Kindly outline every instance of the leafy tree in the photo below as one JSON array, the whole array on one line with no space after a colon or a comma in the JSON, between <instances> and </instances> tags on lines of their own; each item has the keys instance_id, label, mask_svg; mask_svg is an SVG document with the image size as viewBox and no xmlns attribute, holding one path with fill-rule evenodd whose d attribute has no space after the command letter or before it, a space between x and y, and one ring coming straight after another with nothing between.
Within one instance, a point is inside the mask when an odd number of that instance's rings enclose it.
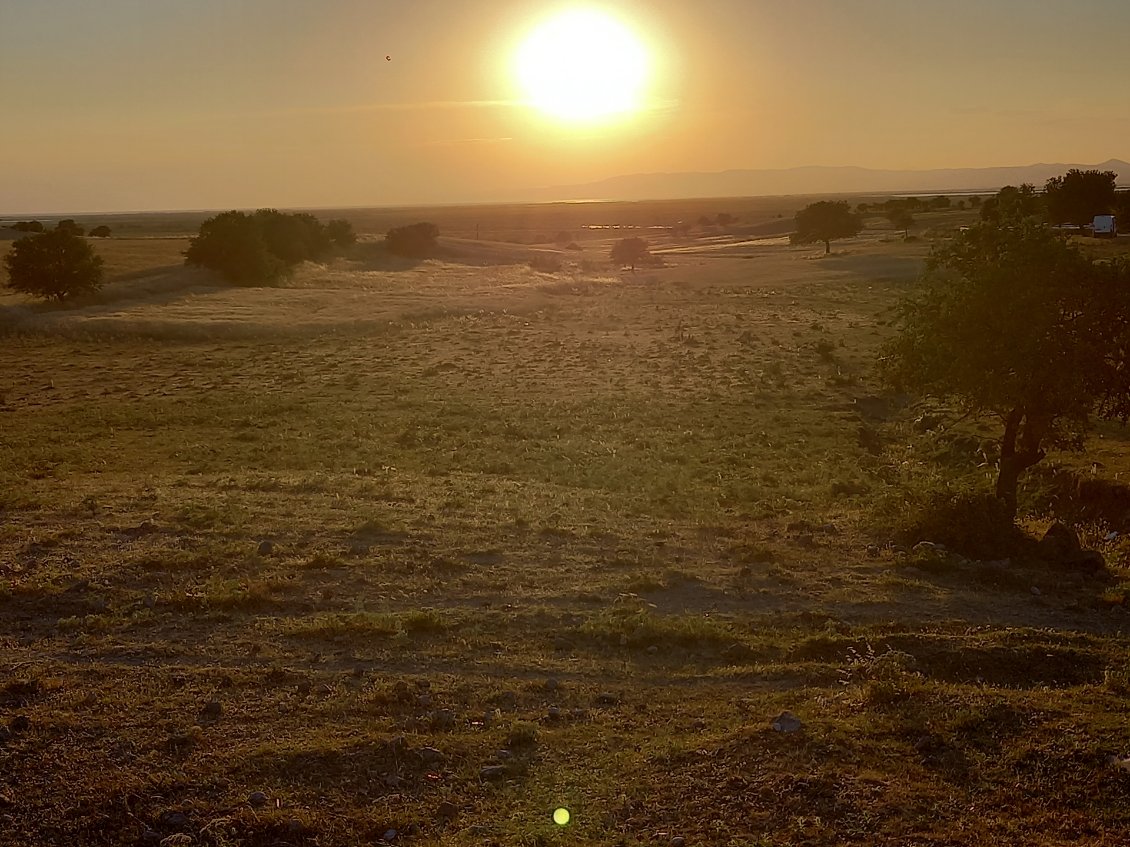
<instances>
[{"instance_id":1,"label":"leafy tree","mask_svg":"<svg viewBox=\"0 0 1130 847\"><path fill-rule=\"evenodd\" d=\"M60 302L73 295L96 291L103 282L103 261L83 238L65 229L57 229L24 237L16 241L5 258L10 288L45 299L53 299Z\"/></svg>"},{"instance_id":2,"label":"leafy tree","mask_svg":"<svg viewBox=\"0 0 1130 847\"><path fill-rule=\"evenodd\" d=\"M105 238L111 236L111 229L105 225L100 225L90 230L88 234L92 237Z\"/></svg>"},{"instance_id":3,"label":"leafy tree","mask_svg":"<svg viewBox=\"0 0 1130 847\"><path fill-rule=\"evenodd\" d=\"M952 202L950 197L944 195L940 195L933 198L929 201L929 207L931 210L938 211L946 210L951 208Z\"/></svg>"},{"instance_id":4,"label":"leafy tree","mask_svg":"<svg viewBox=\"0 0 1130 847\"><path fill-rule=\"evenodd\" d=\"M982 198L978 195L973 195L968 198L968 201L971 208L979 208L982 204Z\"/></svg>"},{"instance_id":5,"label":"leafy tree","mask_svg":"<svg viewBox=\"0 0 1130 847\"><path fill-rule=\"evenodd\" d=\"M421 258L430 255L434 252L439 232L438 227L434 224L426 222L422 222L400 227L388 231L385 240L387 249L394 254L407 257Z\"/></svg>"},{"instance_id":6,"label":"leafy tree","mask_svg":"<svg viewBox=\"0 0 1130 847\"><path fill-rule=\"evenodd\" d=\"M17 231L26 232L43 232L45 228L41 222L37 220L30 221L21 221L14 224L9 228Z\"/></svg>"},{"instance_id":7,"label":"leafy tree","mask_svg":"<svg viewBox=\"0 0 1130 847\"><path fill-rule=\"evenodd\" d=\"M1079 448L1092 416L1127 419L1130 407L1130 264L1094 262L1060 236L1034 220L1000 226L979 223L931 254L921 291L900 303L899 333L884 349L881 364L887 381L896 387L955 401L968 413L997 417L1003 426L995 492L1010 516L1015 517L1018 481L1026 470L1043 459L1047 448Z\"/></svg>"},{"instance_id":8,"label":"leafy tree","mask_svg":"<svg viewBox=\"0 0 1130 847\"><path fill-rule=\"evenodd\" d=\"M845 201L821 201L809 205L796 214L796 230L790 237L792 244L806 244L822 241L825 245L825 253L830 253L830 242L837 239L855 236L862 230L862 224L859 218L852 214L849 204Z\"/></svg>"},{"instance_id":9,"label":"leafy tree","mask_svg":"<svg viewBox=\"0 0 1130 847\"><path fill-rule=\"evenodd\" d=\"M72 219L62 219L56 225L56 230L65 231L78 236L82 236L85 230Z\"/></svg>"},{"instance_id":10,"label":"leafy tree","mask_svg":"<svg viewBox=\"0 0 1130 847\"><path fill-rule=\"evenodd\" d=\"M914 216L909 210L901 206L894 206L887 211L886 216L894 228L904 231L904 237L908 237L908 232L909 228L914 222Z\"/></svg>"},{"instance_id":11,"label":"leafy tree","mask_svg":"<svg viewBox=\"0 0 1130 847\"><path fill-rule=\"evenodd\" d=\"M326 226L326 230L329 238L334 245L340 249L346 249L354 245L357 241L357 237L350 222L344 219L335 219L329 221Z\"/></svg>"},{"instance_id":12,"label":"leafy tree","mask_svg":"<svg viewBox=\"0 0 1130 847\"><path fill-rule=\"evenodd\" d=\"M261 209L256 211L254 216L268 251L288 266L292 266L304 261L320 261L327 257L332 250L332 242L325 228L314 216L307 213L283 213L273 209Z\"/></svg>"},{"instance_id":13,"label":"leafy tree","mask_svg":"<svg viewBox=\"0 0 1130 847\"><path fill-rule=\"evenodd\" d=\"M994 196L983 201L980 205L980 220L998 224L1019 222L1040 217L1043 212L1043 201L1032 184L1025 183L1020 186L1005 186Z\"/></svg>"},{"instance_id":14,"label":"leafy tree","mask_svg":"<svg viewBox=\"0 0 1130 847\"><path fill-rule=\"evenodd\" d=\"M632 237L619 240L613 246L610 253L611 261L620 266L629 265L634 274L637 265L650 258L649 246L647 241L638 237Z\"/></svg>"},{"instance_id":15,"label":"leafy tree","mask_svg":"<svg viewBox=\"0 0 1130 847\"><path fill-rule=\"evenodd\" d=\"M1049 178L1045 186L1048 219L1053 224L1071 223L1081 227L1092 222L1095 215L1109 213L1115 200L1117 174L1112 171L1070 169L1065 176Z\"/></svg>"},{"instance_id":16,"label":"leafy tree","mask_svg":"<svg viewBox=\"0 0 1130 847\"><path fill-rule=\"evenodd\" d=\"M186 264L205 267L218 272L231 282L238 284L271 283L284 276L287 267L284 261L270 252L262 230L262 219L235 210L215 215L202 223L197 236L191 239L186 254Z\"/></svg>"}]
</instances>

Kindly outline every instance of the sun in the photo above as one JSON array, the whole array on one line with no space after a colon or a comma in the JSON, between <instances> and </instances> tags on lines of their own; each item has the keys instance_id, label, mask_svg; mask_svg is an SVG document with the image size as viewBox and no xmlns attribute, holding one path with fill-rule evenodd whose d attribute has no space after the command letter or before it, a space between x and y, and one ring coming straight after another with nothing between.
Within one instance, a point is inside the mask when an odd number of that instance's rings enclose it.
<instances>
[{"instance_id":1,"label":"sun","mask_svg":"<svg viewBox=\"0 0 1130 847\"><path fill-rule=\"evenodd\" d=\"M562 120L574 122L590 122L638 110L642 106L643 90L650 71L648 54L642 43L631 30L611 15L595 9L573 8L562 12L538 25L520 46L516 58L516 73L529 103L541 111Z\"/></svg>"}]
</instances>

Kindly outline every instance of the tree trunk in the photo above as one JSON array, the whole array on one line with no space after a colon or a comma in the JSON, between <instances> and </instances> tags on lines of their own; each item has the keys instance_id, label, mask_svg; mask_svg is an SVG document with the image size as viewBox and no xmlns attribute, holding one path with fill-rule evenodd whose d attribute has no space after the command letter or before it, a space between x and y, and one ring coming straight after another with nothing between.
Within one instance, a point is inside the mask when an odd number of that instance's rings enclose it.
<instances>
[{"instance_id":1,"label":"tree trunk","mask_svg":"<svg viewBox=\"0 0 1130 847\"><path fill-rule=\"evenodd\" d=\"M1024 472L1044 458L1045 453L1039 446L1047 430L1048 420L1044 416L1031 414L1022 407L1016 407L1007 415L1002 440L995 494L1003 502L1010 517L1015 519L1017 508L1017 492L1019 479Z\"/></svg>"},{"instance_id":2,"label":"tree trunk","mask_svg":"<svg viewBox=\"0 0 1130 847\"><path fill-rule=\"evenodd\" d=\"M830 252L830 240L825 239L824 241L826 250L825 251L825 255L829 254Z\"/></svg>"}]
</instances>

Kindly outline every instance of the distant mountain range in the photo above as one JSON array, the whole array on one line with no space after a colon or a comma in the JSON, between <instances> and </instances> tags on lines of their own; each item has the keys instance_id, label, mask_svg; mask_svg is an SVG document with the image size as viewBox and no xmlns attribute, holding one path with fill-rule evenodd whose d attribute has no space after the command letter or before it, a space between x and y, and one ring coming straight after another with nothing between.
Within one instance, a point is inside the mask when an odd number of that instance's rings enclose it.
<instances>
[{"instance_id":1,"label":"distant mountain range","mask_svg":"<svg viewBox=\"0 0 1130 847\"><path fill-rule=\"evenodd\" d=\"M623 175L587 184L550 187L531 190L527 199L538 202L561 200L638 200L780 195L853 194L901 192L922 194L964 191L995 191L1005 185L1028 183L1041 186L1050 178L1064 173L1072 168L1116 171L1120 185L1130 183L1130 163L1115 158L1099 164L1044 163L1012 167L917 170L887 170L852 167L811 166L774 170L730 170L719 172L684 172Z\"/></svg>"}]
</instances>

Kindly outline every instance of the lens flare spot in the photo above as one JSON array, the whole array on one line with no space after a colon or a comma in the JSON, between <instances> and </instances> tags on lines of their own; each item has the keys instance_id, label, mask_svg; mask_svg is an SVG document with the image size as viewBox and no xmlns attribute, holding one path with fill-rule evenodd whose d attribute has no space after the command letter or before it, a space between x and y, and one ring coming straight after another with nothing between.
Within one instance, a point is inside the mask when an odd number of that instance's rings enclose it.
<instances>
[{"instance_id":1,"label":"lens flare spot","mask_svg":"<svg viewBox=\"0 0 1130 847\"><path fill-rule=\"evenodd\" d=\"M555 810L553 814L554 823L560 826L565 826L571 821L571 815L568 809L562 807Z\"/></svg>"}]
</instances>

